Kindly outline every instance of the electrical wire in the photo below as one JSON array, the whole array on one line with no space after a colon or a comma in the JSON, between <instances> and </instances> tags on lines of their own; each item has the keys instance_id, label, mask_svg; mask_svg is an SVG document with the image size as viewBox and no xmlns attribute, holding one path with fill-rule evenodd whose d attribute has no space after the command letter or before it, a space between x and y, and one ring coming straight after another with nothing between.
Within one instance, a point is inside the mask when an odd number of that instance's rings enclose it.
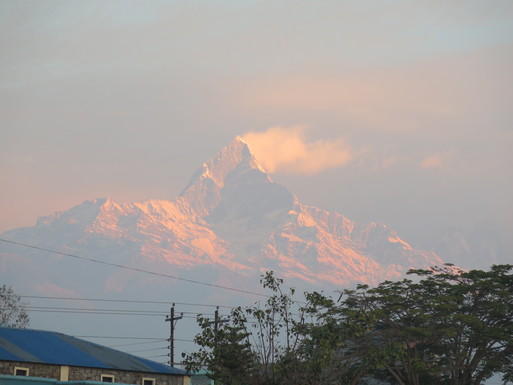
<instances>
[{"instance_id":1,"label":"electrical wire","mask_svg":"<svg viewBox=\"0 0 513 385\"><path fill-rule=\"evenodd\" d=\"M121 309L102 309L80 308L58 307L45 307L31 306L27 306L25 310L64 310L83 311L88 312L86 311L105 312L124 312L138 314L156 315L163 316L167 315L167 313L161 311L143 310Z\"/></svg>"},{"instance_id":2,"label":"electrical wire","mask_svg":"<svg viewBox=\"0 0 513 385\"><path fill-rule=\"evenodd\" d=\"M115 339L136 340L158 340L160 341L167 340L160 337L142 337L122 336L107 336L87 335L75 335L74 337L78 338L82 338L103 339Z\"/></svg>"},{"instance_id":3,"label":"electrical wire","mask_svg":"<svg viewBox=\"0 0 513 385\"><path fill-rule=\"evenodd\" d=\"M25 310L35 312L82 314L94 314L117 315L127 315L154 316L163 317L168 315L168 312L163 310L144 310L122 309L108 309L86 308L64 307L38 306L28 305ZM198 316L205 317L211 317L215 316L215 313L209 313L188 311L179 312L184 318L191 319L197 319ZM140 301L124 300L100 299L89 299L92 301L110 302L131 303L146 303L151 304L155 303L159 304L162 303L167 304L167 302L155 301ZM28 296L19 296L25 298L52 299L66 300L75 298L62 297ZM258 322L258 318L246 315L247 323L251 323ZM216 305L194 304L186 303L189 305L196 305L208 307L221 307ZM219 317L225 319L230 318L231 314L218 314ZM232 309L235 307L223 306L223 308ZM294 316L301 316L298 314L291 314ZM76 299L81 301L86 299Z\"/></svg>"},{"instance_id":4,"label":"electrical wire","mask_svg":"<svg viewBox=\"0 0 513 385\"><path fill-rule=\"evenodd\" d=\"M70 310L31 310L31 312L53 313L72 314L84 314L107 315L119 315L126 316L128 315L147 316L162 317L162 315L152 314L143 314L135 313L121 312L93 311L84 311L78 310L80 311ZM190 317L188 318L192 318L194 317Z\"/></svg>"},{"instance_id":5,"label":"electrical wire","mask_svg":"<svg viewBox=\"0 0 513 385\"><path fill-rule=\"evenodd\" d=\"M137 353L153 351L162 350L168 350L169 348L169 346L164 346L166 347L161 347L157 348L147 349L131 351L127 351L126 353L132 354Z\"/></svg>"},{"instance_id":6,"label":"electrical wire","mask_svg":"<svg viewBox=\"0 0 513 385\"><path fill-rule=\"evenodd\" d=\"M141 345L157 343L162 343L163 341L167 341L167 339L159 339L159 340L144 342L139 342L123 344L113 345L108 346L111 348L124 347L128 346Z\"/></svg>"},{"instance_id":7,"label":"electrical wire","mask_svg":"<svg viewBox=\"0 0 513 385\"><path fill-rule=\"evenodd\" d=\"M173 279L181 281L215 288L220 289L263 297L270 297L267 295L263 294L221 285L183 278L167 274L150 271L134 267L103 261L97 259L84 257L69 253L62 252L28 244L8 240L0 238L0 241L41 251L52 253L77 259L105 265L129 270L152 275Z\"/></svg>"},{"instance_id":8,"label":"electrical wire","mask_svg":"<svg viewBox=\"0 0 513 385\"><path fill-rule=\"evenodd\" d=\"M51 313L74 314L84 314L107 315L120 315L125 316L130 315L143 316L147 316L162 317L166 315L166 313L158 314L149 314L129 312L118 311L120 312L110 310L108 311L98 311L89 309L87 310L75 310L71 309L65 310L36 309L32 310L28 309L29 311L34 312ZM196 317L190 316L183 316L183 318L196 319Z\"/></svg>"},{"instance_id":9,"label":"electrical wire","mask_svg":"<svg viewBox=\"0 0 513 385\"><path fill-rule=\"evenodd\" d=\"M171 304L183 306L213 307L225 308L232 309L234 306L219 305L201 304L184 302L168 301L158 301L136 300L112 299L84 298L63 297L51 296L46 296L24 295L19 295L19 297L24 298L41 299L64 300L79 301L102 302L108 302L131 303L158 304L162 304L171 305Z\"/></svg>"},{"instance_id":10,"label":"electrical wire","mask_svg":"<svg viewBox=\"0 0 513 385\"><path fill-rule=\"evenodd\" d=\"M114 348L124 347L138 345L143 345L156 343L169 342L169 339L160 339L155 341L143 342L130 343L124 344L110 345L107 347ZM175 343L176 342L180 342L195 343L195 341L194 340L182 339L174 338ZM102 337L105 338L112 338L110 337ZM165 347L168 348L170 347Z\"/></svg>"},{"instance_id":11,"label":"electrical wire","mask_svg":"<svg viewBox=\"0 0 513 385\"><path fill-rule=\"evenodd\" d=\"M168 357L170 356L167 354L163 355L159 355L150 357L147 357L151 359L153 358Z\"/></svg>"}]
</instances>

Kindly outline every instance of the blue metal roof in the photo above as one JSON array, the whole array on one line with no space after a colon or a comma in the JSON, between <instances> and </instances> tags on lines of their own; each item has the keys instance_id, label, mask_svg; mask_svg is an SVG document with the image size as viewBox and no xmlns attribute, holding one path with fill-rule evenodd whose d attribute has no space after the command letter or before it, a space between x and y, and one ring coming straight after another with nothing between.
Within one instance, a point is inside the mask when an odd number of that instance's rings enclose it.
<instances>
[{"instance_id":1,"label":"blue metal roof","mask_svg":"<svg viewBox=\"0 0 513 385\"><path fill-rule=\"evenodd\" d=\"M97 344L60 333L49 331L0 327L0 360L74 366L157 373L184 375L185 371L152 361Z\"/></svg>"}]
</instances>

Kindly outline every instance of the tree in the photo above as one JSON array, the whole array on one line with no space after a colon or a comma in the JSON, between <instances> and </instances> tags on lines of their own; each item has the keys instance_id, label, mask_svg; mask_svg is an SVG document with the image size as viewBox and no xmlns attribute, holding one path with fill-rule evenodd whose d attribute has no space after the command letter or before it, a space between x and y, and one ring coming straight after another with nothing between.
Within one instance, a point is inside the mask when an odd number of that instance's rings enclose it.
<instances>
[{"instance_id":1,"label":"tree","mask_svg":"<svg viewBox=\"0 0 513 385\"><path fill-rule=\"evenodd\" d=\"M11 287L7 287L5 284L0 287L0 326L23 328L28 326L29 322L29 317L25 309L25 304L21 302L21 298L17 295Z\"/></svg>"},{"instance_id":2,"label":"tree","mask_svg":"<svg viewBox=\"0 0 513 385\"><path fill-rule=\"evenodd\" d=\"M420 282L407 279L397 282L385 281L373 289L361 284L356 290L345 290L343 302L327 304L322 311L320 329L331 323L335 323L345 340L338 352L340 373L357 385L365 376L383 379L402 385L440 384L455 385L478 385L496 373L503 373L504 384L511 375L511 364L513 360L513 278L511 265L495 265L488 271L473 270L465 272L448 265L430 270L412 270L408 273L421 277Z\"/></svg>"},{"instance_id":3,"label":"tree","mask_svg":"<svg viewBox=\"0 0 513 385\"><path fill-rule=\"evenodd\" d=\"M200 347L199 351L193 353L188 355L182 354L185 359L184 361L187 365L187 370L192 371L197 371L204 368L208 370L208 375L212 377L217 383L235 385L252 383L247 381L253 379L256 368L256 359L247 336L246 325L247 320L242 309L239 307L232 310L230 324L227 324L222 320L218 318L211 320L200 315L197 320L202 332L195 337L195 341Z\"/></svg>"},{"instance_id":4,"label":"tree","mask_svg":"<svg viewBox=\"0 0 513 385\"><path fill-rule=\"evenodd\" d=\"M318 292L305 293L305 302L299 303L293 300L294 290L285 295L279 286L284 282L268 272L261 282L274 293L264 304L232 310L230 322L221 325L203 317L198 318L202 331L195 339L201 350L186 357L188 368L207 368L218 383L225 385L249 385L293 383L298 385L341 384L357 385L379 380L398 385L479 385L495 374L502 373L504 384L513 379L513 265L493 265L489 271L474 270L463 271L449 264L439 268L410 270L409 274L417 277L398 281L386 281L373 288L360 284L355 290L344 290L337 301Z\"/></svg>"},{"instance_id":5,"label":"tree","mask_svg":"<svg viewBox=\"0 0 513 385\"><path fill-rule=\"evenodd\" d=\"M199 346L199 351L184 356L187 369L194 371L204 368L217 383L227 385L240 385L244 384L267 385L290 383L303 383L308 375L299 365L300 357L297 351L302 333L301 327L304 323L303 311L297 302L293 300L294 290L284 293L281 288L283 280L275 277L273 272L267 272L260 281L264 288L270 289L272 293L265 302L244 308L238 307L233 309L229 317L229 322L221 322L200 316L197 321L202 330L194 339Z\"/></svg>"}]
</instances>

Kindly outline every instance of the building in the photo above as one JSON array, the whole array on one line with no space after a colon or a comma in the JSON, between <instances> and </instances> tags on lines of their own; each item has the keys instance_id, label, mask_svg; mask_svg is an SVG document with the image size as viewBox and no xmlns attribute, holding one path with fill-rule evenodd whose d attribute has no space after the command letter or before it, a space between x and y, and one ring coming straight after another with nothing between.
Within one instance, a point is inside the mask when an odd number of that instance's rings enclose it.
<instances>
[{"instance_id":1,"label":"building","mask_svg":"<svg viewBox=\"0 0 513 385\"><path fill-rule=\"evenodd\" d=\"M214 381L207 376L208 372L205 370L201 370L190 374L191 381L191 385L214 385Z\"/></svg>"},{"instance_id":2,"label":"building","mask_svg":"<svg viewBox=\"0 0 513 385\"><path fill-rule=\"evenodd\" d=\"M23 384L21 377L39 378L44 383L49 385L64 382L82 383L86 381L144 385L190 385L190 379L185 371L67 335L55 332L37 330L0 327L0 384ZM29 378L25 378L26 382L34 384Z\"/></svg>"}]
</instances>

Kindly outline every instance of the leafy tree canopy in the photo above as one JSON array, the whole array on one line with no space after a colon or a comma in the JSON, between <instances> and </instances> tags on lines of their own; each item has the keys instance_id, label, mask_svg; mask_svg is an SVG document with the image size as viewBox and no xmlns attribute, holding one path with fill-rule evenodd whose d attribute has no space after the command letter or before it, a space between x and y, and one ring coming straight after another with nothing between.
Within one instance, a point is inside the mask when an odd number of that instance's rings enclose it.
<instances>
[{"instance_id":1,"label":"leafy tree canopy","mask_svg":"<svg viewBox=\"0 0 513 385\"><path fill-rule=\"evenodd\" d=\"M284 294L280 288L281 281L269 272L262 280L263 286L272 290L273 294L264 305L233 309L229 322L213 329L211 320L199 317L202 332L195 339L201 350L186 357L190 368L206 367L215 379L224 385L289 383L300 384L364 384L375 379L398 385L479 385L496 373L501 373L505 384L513 380L513 265L493 265L489 271L474 270L464 271L448 264L427 270L419 269L408 272L414 278L397 281L386 281L373 288L363 284L352 290L344 290L338 301L317 292L305 293L305 302L298 302L293 299L294 291Z\"/></svg>"},{"instance_id":2,"label":"leafy tree canopy","mask_svg":"<svg viewBox=\"0 0 513 385\"><path fill-rule=\"evenodd\" d=\"M321 324L335 320L347 336L345 348L340 351L341 361L353 363L348 371L356 381L368 375L394 383L418 385L423 384L478 385L496 373L504 373L504 382L511 378L511 368L513 357L513 278L511 265L492 266L490 271L473 270L465 272L449 264L443 267L426 270L411 270L409 274L418 276L419 280L406 279L396 282L386 281L374 288L362 285L355 290L345 290L342 302L323 309Z\"/></svg>"}]
</instances>

